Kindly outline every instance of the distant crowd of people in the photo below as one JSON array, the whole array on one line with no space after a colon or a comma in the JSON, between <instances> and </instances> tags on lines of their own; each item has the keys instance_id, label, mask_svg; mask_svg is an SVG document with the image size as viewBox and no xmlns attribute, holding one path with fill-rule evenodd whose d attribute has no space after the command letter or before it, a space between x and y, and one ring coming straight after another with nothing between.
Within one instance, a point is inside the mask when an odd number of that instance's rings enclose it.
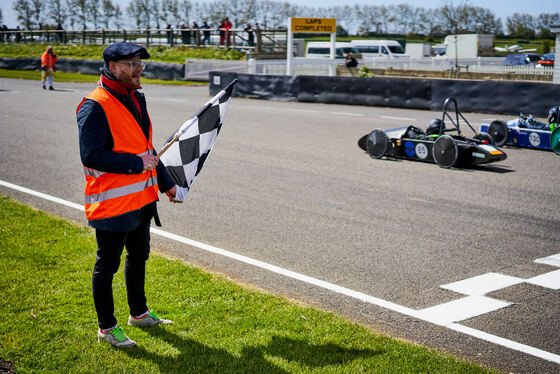
<instances>
[{"instance_id":1,"label":"distant crowd of people","mask_svg":"<svg viewBox=\"0 0 560 374\"><path fill-rule=\"evenodd\" d=\"M209 45L213 44L211 38L211 31L213 28L205 20L201 26L194 20L190 26L188 22L182 23L175 28L180 30L181 42L186 45L196 44L197 30L202 30L200 44L203 45ZM232 33L229 31L233 26L228 17L224 17L215 28L219 30L219 45L222 46L226 45L228 46L232 45ZM260 28L259 23L256 23L254 27L249 21L244 29L246 36L246 42L248 46L255 46L255 34ZM173 29L170 23L166 26L167 31L167 42L171 44L173 36Z\"/></svg>"},{"instance_id":2,"label":"distant crowd of people","mask_svg":"<svg viewBox=\"0 0 560 374\"><path fill-rule=\"evenodd\" d=\"M181 43L187 45L194 44L209 45L213 44L211 37L211 29L219 29L219 41L214 42L222 46L228 46L232 45L232 33L229 31L233 26L228 17L224 17L216 27L211 27L206 20L201 26L194 20L191 25L187 22L183 22L174 29L171 24L167 24L167 42L171 45L173 36L175 30L180 29ZM16 29L9 29L6 25L2 25L0 29L2 32L0 42L9 41L21 42L23 38L19 25ZM254 26L248 21L244 28L246 45L251 46L255 46L255 33L261 29L258 22ZM64 42L64 29L60 23L56 26L56 39L60 42ZM202 30L200 35L201 39L197 42L197 30Z\"/></svg>"}]
</instances>

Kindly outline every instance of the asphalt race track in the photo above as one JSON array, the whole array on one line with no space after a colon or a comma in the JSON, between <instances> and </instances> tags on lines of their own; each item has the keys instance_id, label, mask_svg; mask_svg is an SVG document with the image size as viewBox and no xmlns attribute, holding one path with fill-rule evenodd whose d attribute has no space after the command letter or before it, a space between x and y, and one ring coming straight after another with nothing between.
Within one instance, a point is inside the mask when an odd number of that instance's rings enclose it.
<instances>
[{"instance_id":1,"label":"asphalt race track","mask_svg":"<svg viewBox=\"0 0 560 374\"><path fill-rule=\"evenodd\" d=\"M356 146L358 138L375 128L385 129L411 124L423 126L442 113L388 108L276 102L234 98L216 146L183 205L170 204L163 195L159 207L163 230L252 260L243 262L208 250L204 245L190 245L154 234L151 247L206 269L223 273L232 279L345 315L378 331L445 351L496 368L517 373L560 373L560 242L560 157L552 152L505 147L508 157L504 162L470 169L443 169L431 163L396 160L374 160ZM92 84L55 83L56 92L43 91L38 81L0 79L1 130L0 146L0 193L54 214L85 224L84 212L1 185L6 182L78 204L82 204L84 179L79 156L75 108L93 88ZM209 99L207 87L149 86L144 87L154 128L154 144L159 150L168 136ZM463 113L473 126L497 117L487 114Z\"/></svg>"}]
</instances>

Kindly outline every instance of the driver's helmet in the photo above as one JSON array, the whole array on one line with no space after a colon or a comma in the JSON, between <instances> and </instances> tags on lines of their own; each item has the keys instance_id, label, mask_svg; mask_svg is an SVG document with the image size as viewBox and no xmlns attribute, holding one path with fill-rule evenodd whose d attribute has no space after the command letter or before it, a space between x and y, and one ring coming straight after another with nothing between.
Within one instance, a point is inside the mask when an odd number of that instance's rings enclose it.
<instances>
[{"instance_id":1,"label":"driver's helmet","mask_svg":"<svg viewBox=\"0 0 560 374\"><path fill-rule=\"evenodd\" d=\"M445 125L441 119L440 118L436 118L431 120L428 124L426 133L429 135L439 135L440 133L440 126L442 130L445 129Z\"/></svg>"},{"instance_id":2,"label":"driver's helmet","mask_svg":"<svg viewBox=\"0 0 560 374\"><path fill-rule=\"evenodd\" d=\"M559 124L560 122L560 106L555 106L550 109L548 115L548 120L549 124Z\"/></svg>"}]
</instances>

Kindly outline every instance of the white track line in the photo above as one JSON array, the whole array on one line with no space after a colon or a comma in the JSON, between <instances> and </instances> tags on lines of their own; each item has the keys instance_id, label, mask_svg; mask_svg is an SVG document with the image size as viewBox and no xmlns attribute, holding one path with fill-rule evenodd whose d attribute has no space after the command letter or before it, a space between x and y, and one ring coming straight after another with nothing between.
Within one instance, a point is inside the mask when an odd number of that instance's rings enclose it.
<instances>
[{"instance_id":1,"label":"white track line","mask_svg":"<svg viewBox=\"0 0 560 374\"><path fill-rule=\"evenodd\" d=\"M318 111L316 110L299 109L288 109L288 111L295 112L312 113L318 113Z\"/></svg>"},{"instance_id":2,"label":"white track line","mask_svg":"<svg viewBox=\"0 0 560 374\"><path fill-rule=\"evenodd\" d=\"M187 238L155 228L149 230L155 234L213 253L220 255L245 263L294 279L310 284L344 295L393 311L428 322L429 317L420 315L419 311L359 292L324 281L261 261ZM560 364L560 355L549 352L481 331L456 323L452 323L445 326L450 329L492 343L549 361ZM83 211L83 206L72 202L0 180L0 186L6 187L51 201L76 209Z\"/></svg>"},{"instance_id":3,"label":"white track line","mask_svg":"<svg viewBox=\"0 0 560 374\"><path fill-rule=\"evenodd\" d=\"M346 112L331 112L331 114L339 115L354 116L359 117L363 117L364 115L362 114Z\"/></svg>"},{"instance_id":4,"label":"white track line","mask_svg":"<svg viewBox=\"0 0 560 374\"><path fill-rule=\"evenodd\" d=\"M388 116L381 116L381 118L388 119L400 120L407 121L415 121L415 119L413 118L398 117Z\"/></svg>"}]
</instances>

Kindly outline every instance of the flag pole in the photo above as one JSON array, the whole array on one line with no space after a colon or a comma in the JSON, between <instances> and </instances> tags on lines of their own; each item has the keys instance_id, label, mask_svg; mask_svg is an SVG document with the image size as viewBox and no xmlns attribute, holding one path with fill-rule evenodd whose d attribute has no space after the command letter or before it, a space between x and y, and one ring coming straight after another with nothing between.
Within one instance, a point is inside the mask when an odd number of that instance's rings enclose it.
<instances>
[{"instance_id":1,"label":"flag pole","mask_svg":"<svg viewBox=\"0 0 560 374\"><path fill-rule=\"evenodd\" d=\"M180 134L178 132L172 139L171 141L167 143L164 147L157 155L158 158L160 158L167 150L171 145L179 139Z\"/></svg>"},{"instance_id":2,"label":"flag pole","mask_svg":"<svg viewBox=\"0 0 560 374\"><path fill-rule=\"evenodd\" d=\"M179 138L185 131L184 129L180 129L174 136L164 147L157 155L159 159L168 149L171 145L179 139ZM212 102L219 94L214 97L214 99L209 102L198 111L193 117L194 118L198 117L200 115L210 107L212 106ZM222 92L223 92L227 91L230 87L237 83L238 79L235 79L227 85ZM221 98L224 95L220 95Z\"/></svg>"}]
</instances>

